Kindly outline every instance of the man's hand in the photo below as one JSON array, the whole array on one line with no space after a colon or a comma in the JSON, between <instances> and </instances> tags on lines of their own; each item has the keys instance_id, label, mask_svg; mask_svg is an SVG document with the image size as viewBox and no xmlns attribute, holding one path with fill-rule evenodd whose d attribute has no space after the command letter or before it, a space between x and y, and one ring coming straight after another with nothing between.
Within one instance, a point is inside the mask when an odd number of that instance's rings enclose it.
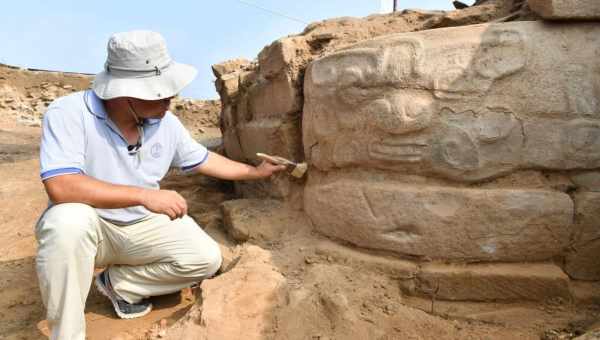
<instances>
[{"instance_id":1,"label":"man's hand","mask_svg":"<svg viewBox=\"0 0 600 340\"><path fill-rule=\"evenodd\" d=\"M281 165L273 164L269 162L263 160L256 168L259 178L264 178L269 177L275 173L276 172L282 171L286 169L286 165Z\"/></svg>"},{"instance_id":2,"label":"man's hand","mask_svg":"<svg viewBox=\"0 0 600 340\"><path fill-rule=\"evenodd\" d=\"M55 204L66 203L82 203L87 204L96 208L107 209L115 209L141 205L153 212L168 215L172 220L187 215L187 204L185 200L181 195L174 191L166 190L146 189L132 186L112 184L81 174L70 174L53 177L44 181L44 185L49 197Z\"/></svg>"},{"instance_id":3,"label":"man's hand","mask_svg":"<svg viewBox=\"0 0 600 340\"><path fill-rule=\"evenodd\" d=\"M178 193L171 190L145 190L142 196L142 205L149 210L155 213L168 215L173 220L177 218L180 218L186 215L188 210L186 200Z\"/></svg>"}]
</instances>

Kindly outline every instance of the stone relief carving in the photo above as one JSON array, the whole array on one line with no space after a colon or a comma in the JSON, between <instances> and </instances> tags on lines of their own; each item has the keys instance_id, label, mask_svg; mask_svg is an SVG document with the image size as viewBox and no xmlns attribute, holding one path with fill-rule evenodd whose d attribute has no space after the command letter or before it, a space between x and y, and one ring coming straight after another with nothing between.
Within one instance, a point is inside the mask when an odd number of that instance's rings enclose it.
<instances>
[{"instance_id":1,"label":"stone relief carving","mask_svg":"<svg viewBox=\"0 0 600 340\"><path fill-rule=\"evenodd\" d=\"M517 261L540 260L547 259L560 253L569 241L570 230L564 227L572 223L573 203L566 194L540 190L463 189L393 183L386 180L374 182L341 179L320 186L310 182L305 193L305 207L309 216L323 210L328 212L317 220L317 227L329 235L344 239L363 247L388 250L401 255L441 259Z\"/></svg>"},{"instance_id":2,"label":"stone relief carving","mask_svg":"<svg viewBox=\"0 0 600 340\"><path fill-rule=\"evenodd\" d=\"M597 48L579 48L584 43L600 46L599 27L585 24L553 28L533 21L435 30L384 37L359 44L313 62L307 72L305 84L304 131L305 153L314 169L305 190L305 209L320 231L364 247L387 250L402 255L454 260L495 261L545 260L564 252L569 240L573 214L572 199L557 190L466 189L474 183L481 183L522 170L537 173L551 171L597 171L600 166L600 67ZM348 174L362 176L363 180L331 180Z\"/></svg>"}]
</instances>

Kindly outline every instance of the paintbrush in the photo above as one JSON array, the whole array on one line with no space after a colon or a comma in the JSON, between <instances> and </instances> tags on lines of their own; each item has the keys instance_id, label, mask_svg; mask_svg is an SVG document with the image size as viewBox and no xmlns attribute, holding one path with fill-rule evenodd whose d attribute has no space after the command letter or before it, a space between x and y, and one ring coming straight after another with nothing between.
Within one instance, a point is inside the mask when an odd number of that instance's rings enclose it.
<instances>
[{"instance_id":1,"label":"paintbrush","mask_svg":"<svg viewBox=\"0 0 600 340\"><path fill-rule=\"evenodd\" d=\"M256 153L257 157L270 163L278 165L285 165L292 176L299 178L303 177L307 170L307 164L303 162L301 163L297 163L289 160L282 157L276 156L272 156L267 154L261 153Z\"/></svg>"}]
</instances>

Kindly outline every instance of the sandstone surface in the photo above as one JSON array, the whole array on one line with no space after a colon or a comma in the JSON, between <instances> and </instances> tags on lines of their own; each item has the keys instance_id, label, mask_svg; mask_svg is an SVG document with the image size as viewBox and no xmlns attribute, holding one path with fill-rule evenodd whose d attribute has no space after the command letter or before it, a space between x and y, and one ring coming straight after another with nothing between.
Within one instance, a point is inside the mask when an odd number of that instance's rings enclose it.
<instances>
[{"instance_id":1,"label":"sandstone surface","mask_svg":"<svg viewBox=\"0 0 600 340\"><path fill-rule=\"evenodd\" d=\"M489 301L511 301L536 300L541 301L560 298L567 302L571 300L568 277L558 266L551 264L481 264L461 266L457 265L427 264L422 267L417 279L417 291L423 294L444 300Z\"/></svg>"},{"instance_id":2,"label":"sandstone surface","mask_svg":"<svg viewBox=\"0 0 600 340\"><path fill-rule=\"evenodd\" d=\"M600 192L589 192L583 191L575 193L574 198L576 210L573 238L572 251L567 255L565 269L570 276L576 279L585 280L600 280Z\"/></svg>"},{"instance_id":3,"label":"sandstone surface","mask_svg":"<svg viewBox=\"0 0 600 340\"><path fill-rule=\"evenodd\" d=\"M550 20L596 20L600 19L600 3L595 0L528 0L529 7L543 18Z\"/></svg>"},{"instance_id":4,"label":"sandstone surface","mask_svg":"<svg viewBox=\"0 0 600 340\"><path fill-rule=\"evenodd\" d=\"M424 259L445 259L457 261L533 261L549 259L562 253L569 243L571 233L574 204L566 194L542 190L497 189L468 189L428 186L421 186L385 181L378 182L339 180L332 183L322 184L309 182L305 190L304 206L316 229L326 234L365 248L387 250L399 255Z\"/></svg>"},{"instance_id":5,"label":"sandstone surface","mask_svg":"<svg viewBox=\"0 0 600 340\"><path fill-rule=\"evenodd\" d=\"M594 169L600 167L600 72L594 55L600 51L600 26L593 24L576 24L553 26L538 22L516 22L499 24L486 24L391 35L357 44L314 61L307 71L303 123L304 154L314 166L325 171L346 167L367 167L385 169L397 172L443 177L456 181L469 182L480 181L507 174L518 169L544 169L553 170Z\"/></svg>"},{"instance_id":6,"label":"sandstone surface","mask_svg":"<svg viewBox=\"0 0 600 340\"><path fill-rule=\"evenodd\" d=\"M572 175L571 178L574 184L583 189L596 192L600 192L600 171L593 171L591 172L585 172Z\"/></svg>"},{"instance_id":7,"label":"sandstone surface","mask_svg":"<svg viewBox=\"0 0 600 340\"><path fill-rule=\"evenodd\" d=\"M424 11L410 10L384 15L373 15L366 18L338 18L311 24L300 34L279 39L263 49L255 62L236 59L213 66L213 71L217 77L216 86L222 101L222 126L225 150L228 156L238 161L255 162L255 151L275 154L298 161L305 160L301 123L305 104L304 91L304 77L306 69L312 60L335 52L346 45L389 34L480 23L512 15L512 18L531 18L528 10L521 10L516 1L488 1L460 11ZM270 180L236 183L237 191L248 197L272 196L281 198L290 196L301 190L301 184L287 177Z\"/></svg>"},{"instance_id":8,"label":"sandstone surface","mask_svg":"<svg viewBox=\"0 0 600 340\"><path fill-rule=\"evenodd\" d=\"M213 279L203 281L201 286L202 292L202 305L196 305L194 310L160 338L177 340L194 339L221 339L226 340L249 339L263 339L268 336L268 332L271 328L272 316L276 307L284 302L285 297L283 290L286 284L286 280L273 265L269 252L255 246L246 246L240 261L228 272Z\"/></svg>"}]
</instances>

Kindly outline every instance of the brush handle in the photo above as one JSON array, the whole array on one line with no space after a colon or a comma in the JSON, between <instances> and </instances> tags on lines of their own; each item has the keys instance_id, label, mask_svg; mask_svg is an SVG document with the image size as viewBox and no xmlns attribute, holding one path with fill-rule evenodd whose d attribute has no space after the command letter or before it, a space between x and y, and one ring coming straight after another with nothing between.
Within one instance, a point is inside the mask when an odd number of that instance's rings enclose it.
<instances>
[{"instance_id":1,"label":"brush handle","mask_svg":"<svg viewBox=\"0 0 600 340\"><path fill-rule=\"evenodd\" d=\"M269 154L260 153L256 153L256 156L261 159L276 165L290 165L294 166L297 165L293 162L281 157L268 155Z\"/></svg>"}]
</instances>

